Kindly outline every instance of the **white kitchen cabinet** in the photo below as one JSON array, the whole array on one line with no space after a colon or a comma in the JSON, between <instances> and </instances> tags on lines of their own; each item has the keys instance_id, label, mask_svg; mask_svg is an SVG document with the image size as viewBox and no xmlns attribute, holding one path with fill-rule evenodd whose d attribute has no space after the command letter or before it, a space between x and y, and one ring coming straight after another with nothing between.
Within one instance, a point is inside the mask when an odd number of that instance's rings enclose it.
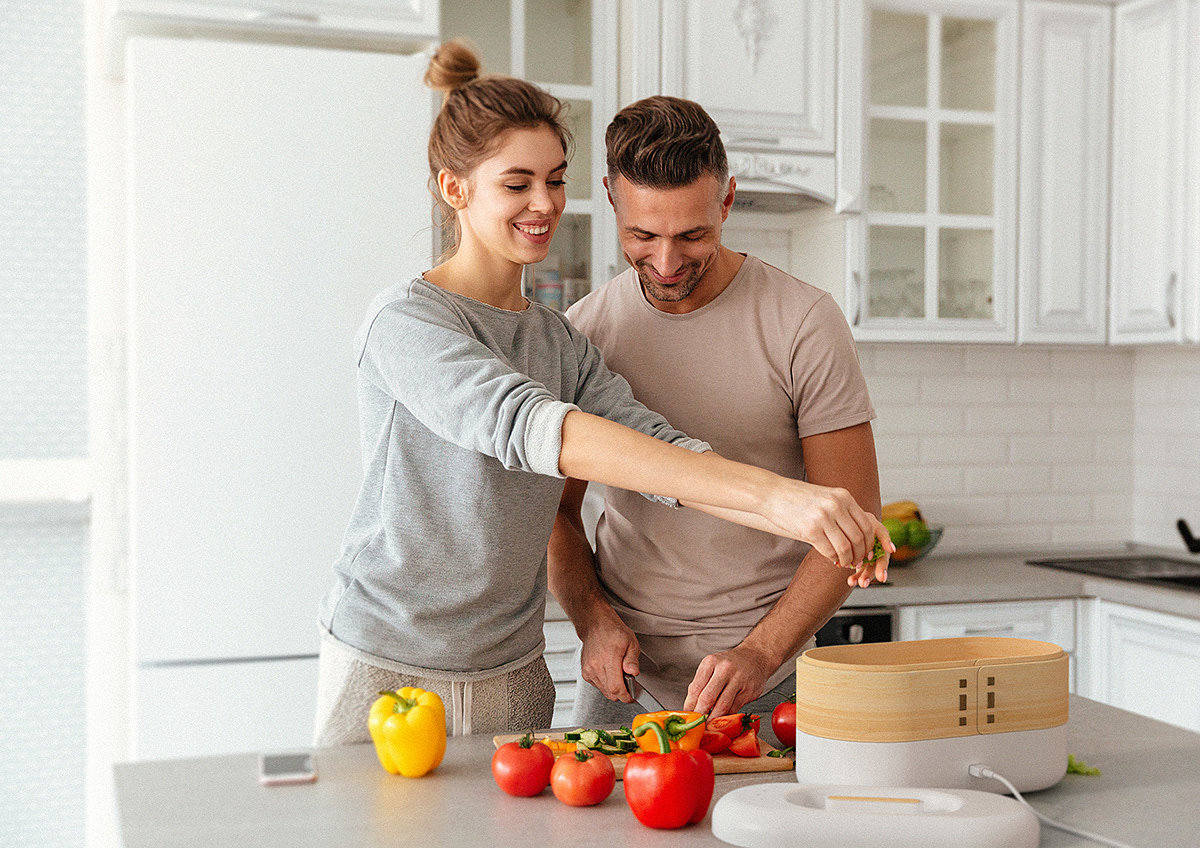
<instances>
[{"instance_id":1,"label":"white kitchen cabinet","mask_svg":"<svg viewBox=\"0 0 1200 848\"><path fill-rule=\"evenodd\" d=\"M616 244L615 224L602 183L605 172L604 132L616 106L617 74L617 0L510 0L482 3L477 0L440 0L442 39L465 37L479 50L484 72L508 74L530 80L568 103L567 121L574 133L576 147L567 172L567 205L546 260L525 270L526 296L562 310L618 273L620 254Z\"/></svg>"},{"instance_id":2,"label":"white kitchen cabinet","mask_svg":"<svg viewBox=\"0 0 1200 848\"><path fill-rule=\"evenodd\" d=\"M629 29L631 41L631 101L660 93L698 101L720 126L729 157L730 171L744 191L798 191L832 201L835 195L836 87L836 10L834 0L795 0L786 4L731 3L726 0L648 0L631 4Z\"/></svg>"},{"instance_id":3,"label":"white kitchen cabinet","mask_svg":"<svg viewBox=\"0 0 1200 848\"><path fill-rule=\"evenodd\" d=\"M858 0L842 13L846 22L840 51L844 118L853 123L858 105L862 107L861 155L858 163L841 156L839 185L851 196L858 181L861 213L846 224L846 307L856 338L874 341L1014 341L1018 120L1018 5L1010 2L957 2L950 0Z\"/></svg>"},{"instance_id":4,"label":"white kitchen cabinet","mask_svg":"<svg viewBox=\"0 0 1200 848\"><path fill-rule=\"evenodd\" d=\"M1187 80L1188 108L1185 177L1185 252L1183 272L1184 337L1189 342L1200 342L1200 50L1191 48L1188 52L1188 71ZM1200 0L1191 0L1188 9L1188 45L1200 45Z\"/></svg>"},{"instance_id":5,"label":"white kitchen cabinet","mask_svg":"<svg viewBox=\"0 0 1200 848\"><path fill-rule=\"evenodd\" d=\"M1005 637L1040 640L1058 645L1069 655L1071 666L1071 691L1075 690L1076 604L1074 599L920 605L900 607L898 621L898 639L904 640L982 636Z\"/></svg>"},{"instance_id":6,"label":"white kitchen cabinet","mask_svg":"<svg viewBox=\"0 0 1200 848\"><path fill-rule=\"evenodd\" d=\"M1019 342L1104 343L1107 327L1107 266L1111 40L1111 11L1108 7L1059 2L1027 2L1023 8L1021 50L1021 102L1018 265Z\"/></svg>"},{"instance_id":7,"label":"white kitchen cabinet","mask_svg":"<svg viewBox=\"0 0 1200 848\"><path fill-rule=\"evenodd\" d=\"M1081 656L1081 694L1108 704L1200 732L1200 620L1099 600L1085 601L1087 645Z\"/></svg>"},{"instance_id":8,"label":"white kitchen cabinet","mask_svg":"<svg viewBox=\"0 0 1200 848\"><path fill-rule=\"evenodd\" d=\"M1187 0L1134 0L1115 7L1111 237L1110 340L1115 343L1180 342L1183 338L1182 308L1185 159L1185 82L1189 59L1187 45Z\"/></svg>"},{"instance_id":9,"label":"white kitchen cabinet","mask_svg":"<svg viewBox=\"0 0 1200 848\"><path fill-rule=\"evenodd\" d=\"M114 76L122 73L125 44L130 34L252 38L257 40L370 49L393 52L410 52L438 40L439 0L107 0L109 70Z\"/></svg>"}]
</instances>

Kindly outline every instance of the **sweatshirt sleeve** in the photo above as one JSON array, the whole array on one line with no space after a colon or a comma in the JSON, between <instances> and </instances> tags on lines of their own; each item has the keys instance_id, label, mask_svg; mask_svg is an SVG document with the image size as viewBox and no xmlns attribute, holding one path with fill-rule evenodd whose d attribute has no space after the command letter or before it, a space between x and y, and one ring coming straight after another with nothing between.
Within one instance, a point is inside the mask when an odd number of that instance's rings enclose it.
<instances>
[{"instance_id":1,"label":"sweatshirt sleeve","mask_svg":"<svg viewBox=\"0 0 1200 848\"><path fill-rule=\"evenodd\" d=\"M359 367L364 376L403 405L430 431L458 446L495 457L505 467L562 478L559 468L563 417L576 405L558 400L543 384L512 368L485 345L467 333L452 311L428 299L409 296L387 302L365 326L360 339Z\"/></svg>"},{"instance_id":2,"label":"sweatshirt sleeve","mask_svg":"<svg viewBox=\"0 0 1200 848\"><path fill-rule=\"evenodd\" d=\"M604 363L602 353L581 331L568 324L580 362L580 379L575 401L579 409L617 422L643 433L698 453L713 450L709 444L673 428L662 415L651 410L635 399L629 383L621 376L609 370ZM653 494L641 493L648 499L675 508L679 506L677 499Z\"/></svg>"}]
</instances>

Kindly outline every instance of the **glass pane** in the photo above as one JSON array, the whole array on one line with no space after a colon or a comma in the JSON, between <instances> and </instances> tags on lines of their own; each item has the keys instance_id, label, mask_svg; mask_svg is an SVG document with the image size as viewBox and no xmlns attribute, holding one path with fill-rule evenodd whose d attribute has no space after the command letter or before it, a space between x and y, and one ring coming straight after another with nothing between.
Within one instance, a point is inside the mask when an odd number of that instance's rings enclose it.
<instances>
[{"instance_id":1,"label":"glass pane","mask_svg":"<svg viewBox=\"0 0 1200 848\"><path fill-rule=\"evenodd\" d=\"M990 319L994 316L992 271L993 237L991 230L971 230L946 228L939 233L939 318Z\"/></svg>"},{"instance_id":2,"label":"glass pane","mask_svg":"<svg viewBox=\"0 0 1200 848\"><path fill-rule=\"evenodd\" d=\"M545 260L526 269L524 282L526 296L558 310L564 310L591 290L589 281L591 232L590 219L587 215L566 214L562 218L555 233L550 252Z\"/></svg>"},{"instance_id":3,"label":"glass pane","mask_svg":"<svg viewBox=\"0 0 1200 848\"><path fill-rule=\"evenodd\" d=\"M591 102L584 100L567 100L569 108L566 114L566 120L574 135L575 150L567 168L567 197L571 199L587 199L592 196L591 117Z\"/></svg>"},{"instance_id":4,"label":"glass pane","mask_svg":"<svg viewBox=\"0 0 1200 848\"><path fill-rule=\"evenodd\" d=\"M939 212L949 214L993 215L993 182L994 132L991 126L943 124L940 129L940 185Z\"/></svg>"},{"instance_id":5,"label":"glass pane","mask_svg":"<svg viewBox=\"0 0 1200 848\"><path fill-rule=\"evenodd\" d=\"M924 317L925 261L925 236L923 228L882 226L871 226L869 234L868 317Z\"/></svg>"},{"instance_id":6,"label":"glass pane","mask_svg":"<svg viewBox=\"0 0 1200 848\"><path fill-rule=\"evenodd\" d=\"M526 77L537 82L591 85L591 0L525 0L525 19Z\"/></svg>"},{"instance_id":7,"label":"glass pane","mask_svg":"<svg viewBox=\"0 0 1200 848\"><path fill-rule=\"evenodd\" d=\"M869 69L870 103L880 105L925 106L928 70L928 19L922 15L907 14L875 9L870 14L870 64Z\"/></svg>"},{"instance_id":8,"label":"glass pane","mask_svg":"<svg viewBox=\"0 0 1200 848\"><path fill-rule=\"evenodd\" d=\"M872 119L870 123L868 171L870 178L868 208L872 211L926 212L926 123L919 121L904 121L885 119Z\"/></svg>"},{"instance_id":9,"label":"glass pane","mask_svg":"<svg viewBox=\"0 0 1200 848\"><path fill-rule=\"evenodd\" d=\"M994 111L995 66L996 48L995 22L987 20L973 20L946 17L942 23L942 49L941 102L942 108Z\"/></svg>"},{"instance_id":10,"label":"glass pane","mask_svg":"<svg viewBox=\"0 0 1200 848\"><path fill-rule=\"evenodd\" d=\"M441 0L440 17L442 40L465 38L479 51L484 73L512 74L510 4L507 0L497 2L479 3L474 0Z\"/></svg>"}]
</instances>

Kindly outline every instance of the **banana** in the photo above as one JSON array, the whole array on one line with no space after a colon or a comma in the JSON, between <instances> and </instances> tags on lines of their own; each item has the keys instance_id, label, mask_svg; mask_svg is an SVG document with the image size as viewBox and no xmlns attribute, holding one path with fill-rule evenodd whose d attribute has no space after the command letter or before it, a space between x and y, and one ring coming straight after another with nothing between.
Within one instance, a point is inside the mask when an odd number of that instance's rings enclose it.
<instances>
[{"instance_id":1,"label":"banana","mask_svg":"<svg viewBox=\"0 0 1200 848\"><path fill-rule=\"evenodd\" d=\"M891 518L903 521L916 520L923 520L918 506L914 501L908 500L902 500L883 505L880 517L884 519Z\"/></svg>"}]
</instances>

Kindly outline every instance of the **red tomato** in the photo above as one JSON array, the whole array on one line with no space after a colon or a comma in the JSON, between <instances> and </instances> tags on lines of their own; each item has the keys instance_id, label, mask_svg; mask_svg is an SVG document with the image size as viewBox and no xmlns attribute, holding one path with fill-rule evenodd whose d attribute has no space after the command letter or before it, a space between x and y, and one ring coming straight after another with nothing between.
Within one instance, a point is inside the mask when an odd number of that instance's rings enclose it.
<instances>
[{"instance_id":1,"label":"red tomato","mask_svg":"<svg viewBox=\"0 0 1200 848\"><path fill-rule=\"evenodd\" d=\"M557 759L552 769L550 779L552 791L559 800L571 806L588 806L598 804L610 795L615 785L615 771L610 759L605 755L581 750L571 754L564 754Z\"/></svg>"},{"instance_id":2,"label":"red tomato","mask_svg":"<svg viewBox=\"0 0 1200 848\"><path fill-rule=\"evenodd\" d=\"M756 714L737 713L709 719L706 725L707 730L723 733L732 740L736 738L749 729L753 729L757 735L760 725L760 717Z\"/></svg>"},{"instance_id":3,"label":"red tomato","mask_svg":"<svg viewBox=\"0 0 1200 848\"><path fill-rule=\"evenodd\" d=\"M730 752L743 757L759 757L759 751L757 733L752 729L748 729L731 742L729 748Z\"/></svg>"},{"instance_id":4,"label":"red tomato","mask_svg":"<svg viewBox=\"0 0 1200 848\"><path fill-rule=\"evenodd\" d=\"M677 750L664 754L639 751L628 758L623 776L625 794L630 808L641 823L651 828L672 829L699 822L707 814L714 789L714 770L712 757L703 750L683 751Z\"/></svg>"},{"instance_id":5,"label":"red tomato","mask_svg":"<svg viewBox=\"0 0 1200 848\"><path fill-rule=\"evenodd\" d=\"M700 749L712 754L716 754L720 753L728 748L732 740L722 732L712 731L706 729L700 743Z\"/></svg>"},{"instance_id":6,"label":"red tomato","mask_svg":"<svg viewBox=\"0 0 1200 848\"><path fill-rule=\"evenodd\" d=\"M786 701L782 702L774 709L771 719L772 730L783 747L791 747L795 745L796 731L796 713L795 694Z\"/></svg>"},{"instance_id":7,"label":"red tomato","mask_svg":"<svg viewBox=\"0 0 1200 848\"><path fill-rule=\"evenodd\" d=\"M555 762L554 754L547 745L534 741L530 733L518 740L501 745L494 753L491 764L494 780L503 791L513 796L530 797L541 793L550 782L551 771Z\"/></svg>"}]
</instances>

